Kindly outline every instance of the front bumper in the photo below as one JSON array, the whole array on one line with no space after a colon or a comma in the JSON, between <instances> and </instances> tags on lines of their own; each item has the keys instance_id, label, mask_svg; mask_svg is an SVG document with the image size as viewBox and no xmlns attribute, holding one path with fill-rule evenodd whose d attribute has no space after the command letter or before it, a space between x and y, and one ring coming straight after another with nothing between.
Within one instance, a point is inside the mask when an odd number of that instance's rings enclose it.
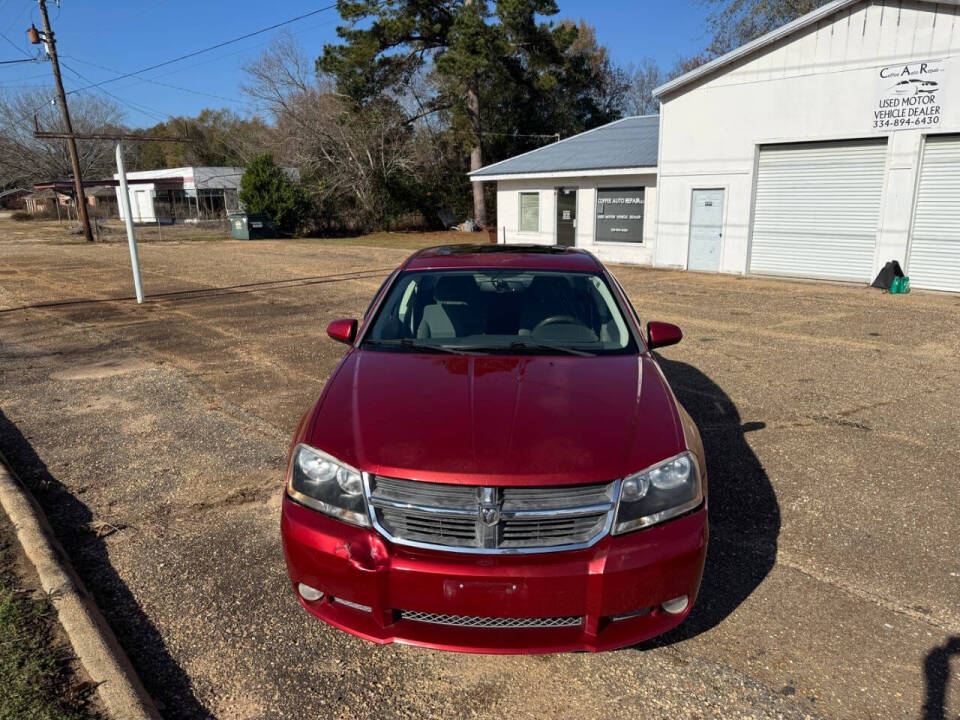
<instances>
[{"instance_id":1,"label":"front bumper","mask_svg":"<svg viewBox=\"0 0 960 720\"><path fill-rule=\"evenodd\" d=\"M679 624L689 613L698 592L705 559L708 531L705 507L658 526L620 536L607 536L591 548L576 551L520 555L470 555L434 550L421 550L390 543L374 530L355 527L324 516L284 497L281 528L286 562L294 589L300 582L325 593L323 598L309 603L297 594L302 605L312 614L338 628L378 643L400 642L432 648L483 653L525 653L581 650L600 651L631 645L660 634ZM583 622L574 627L528 628L476 628L403 619L403 611L474 617L533 618L583 617ZM691 600L684 613L667 614L659 605L684 594Z\"/></svg>"}]
</instances>

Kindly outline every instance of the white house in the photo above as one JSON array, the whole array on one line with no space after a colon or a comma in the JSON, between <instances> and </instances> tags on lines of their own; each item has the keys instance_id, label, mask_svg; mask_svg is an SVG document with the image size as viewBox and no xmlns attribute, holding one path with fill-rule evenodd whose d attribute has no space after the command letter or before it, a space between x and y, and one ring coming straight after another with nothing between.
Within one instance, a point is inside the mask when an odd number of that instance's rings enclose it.
<instances>
[{"instance_id":1,"label":"white house","mask_svg":"<svg viewBox=\"0 0 960 720\"><path fill-rule=\"evenodd\" d=\"M483 168L470 174L472 178L497 182L497 227L499 242L573 245L589 248L601 258L614 261L651 263L653 258L651 249L656 228L658 117L648 116L626 118Z\"/></svg>"},{"instance_id":2,"label":"white house","mask_svg":"<svg viewBox=\"0 0 960 720\"><path fill-rule=\"evenodd\" d=\"M656 212L648 194L645 220L656 217L655 227L645 227L642 244L600 245L591 230L578 229L575 243L598 250L602 258L697 270L789 276L868 282L888 260L899 260L914 287L960 291L960 57L960 3L955 0L837 0L656 89L661 109L656 167L647 169L655 187ZM508 176L498 186L498 225L506 242L523 240L517 222L516 177ZM543 172L524 187L538 188L546 211L553 213L552 180ZM563 179L586 195L595 191L595 178ZM484 173L496 165L472 175L500 180ZM580 201L581 217L592 208Z\"/></svg>"}]
</instances>

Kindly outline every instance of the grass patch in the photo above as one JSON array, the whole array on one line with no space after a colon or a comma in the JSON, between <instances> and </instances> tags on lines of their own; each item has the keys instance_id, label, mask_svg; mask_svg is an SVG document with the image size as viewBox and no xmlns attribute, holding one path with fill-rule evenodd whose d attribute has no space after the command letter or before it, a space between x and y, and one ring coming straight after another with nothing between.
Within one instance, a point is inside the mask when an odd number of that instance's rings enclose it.
<instances>
[{"instance_id":1,"label":"grass patch","mask_svg":"<svg viewBox=\"0 0 960 720\"><path fill-rule=\"evenodd\" d=\"M38 597L26 589L22 578L16 570L18 547L8 520L0 515L0 720L85 720L99 717L87 704L92 688L78 680L74 672L72 656L56 624L56 611L45 597Z\"/></svg>"},{"instance_id":2,"label":"grass patch","mask_svg":"<svg viewBox=\"0 0 960 720\"><path fill-rule=\"evenodd\" d=\"M488 232L428 231L414 231L392 232L380 231L364 235L349 237L325 237L281 239L280 242L301 242L321 244L332 246L360 246L415 250L430 246L467 243L489 244ZM69 229L78 227L77 221L37 219L27 222L16 222L8 218L0 218L0 242L16 242L58 245L64 244L77 245L87 244L82 234L71 233ZM231 240L227 226L209 226L189 224L168 225L142 224L135 227L135 237L139 243L157 244L161 243L210 242ZM127 242L124 224L115 217L106 221L100 239L102 243L118 244Z\"/></svg>"},{"instance_id":3,"label":"grass patch","mask_svg":"<svg viewBox=\"0 0 960 720\"><path fill-rule=\"evenodd\" d=\"M487 232L428 231L430 232L376 232L360 236L348 237L301 238L294 241L331 245L331 246L360 246L415 250L431 246L455 244L489 244Z\"/></svg>"}]
</instances>

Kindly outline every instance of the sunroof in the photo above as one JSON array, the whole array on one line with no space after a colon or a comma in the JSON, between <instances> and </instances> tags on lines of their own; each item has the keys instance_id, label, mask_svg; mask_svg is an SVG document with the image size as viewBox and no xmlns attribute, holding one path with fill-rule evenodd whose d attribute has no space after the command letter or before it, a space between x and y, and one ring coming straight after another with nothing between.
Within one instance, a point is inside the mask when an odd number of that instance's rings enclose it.
<instances>
[{"instance_id":1,"label":"sunroof","mask_svg":"<svg viewBox=\"0 0 960 720\"><path fill-rule=\"evenodd\" d=\"M426 249L420 254L435 255L483 254L543 254L547 255L568 253L569 248L560 246L536 245L532 244L524 245L481 245L459 244L455 245L440 246Z\"/></svg>"}]
</instances>

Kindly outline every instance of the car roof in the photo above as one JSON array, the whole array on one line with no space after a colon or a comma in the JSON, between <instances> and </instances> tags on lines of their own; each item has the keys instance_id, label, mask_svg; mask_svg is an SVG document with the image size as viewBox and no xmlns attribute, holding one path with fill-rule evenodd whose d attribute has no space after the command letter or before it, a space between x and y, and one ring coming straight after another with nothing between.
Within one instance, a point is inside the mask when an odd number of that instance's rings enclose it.
<instances>
[{"instance_id":1,"label":"car roof","mask_svg":"<svg viewBox=\"0 0 960 720\"><path fill-rule=\"evenodd\" d=\"M458 244L433 247L420 250L409 258L404 266L404 270L448 269L461 268L513 268L570 271L597 271L602 267L593 255L581 249L544 245L498 245Z\"/></svg>"}]
</instances>

